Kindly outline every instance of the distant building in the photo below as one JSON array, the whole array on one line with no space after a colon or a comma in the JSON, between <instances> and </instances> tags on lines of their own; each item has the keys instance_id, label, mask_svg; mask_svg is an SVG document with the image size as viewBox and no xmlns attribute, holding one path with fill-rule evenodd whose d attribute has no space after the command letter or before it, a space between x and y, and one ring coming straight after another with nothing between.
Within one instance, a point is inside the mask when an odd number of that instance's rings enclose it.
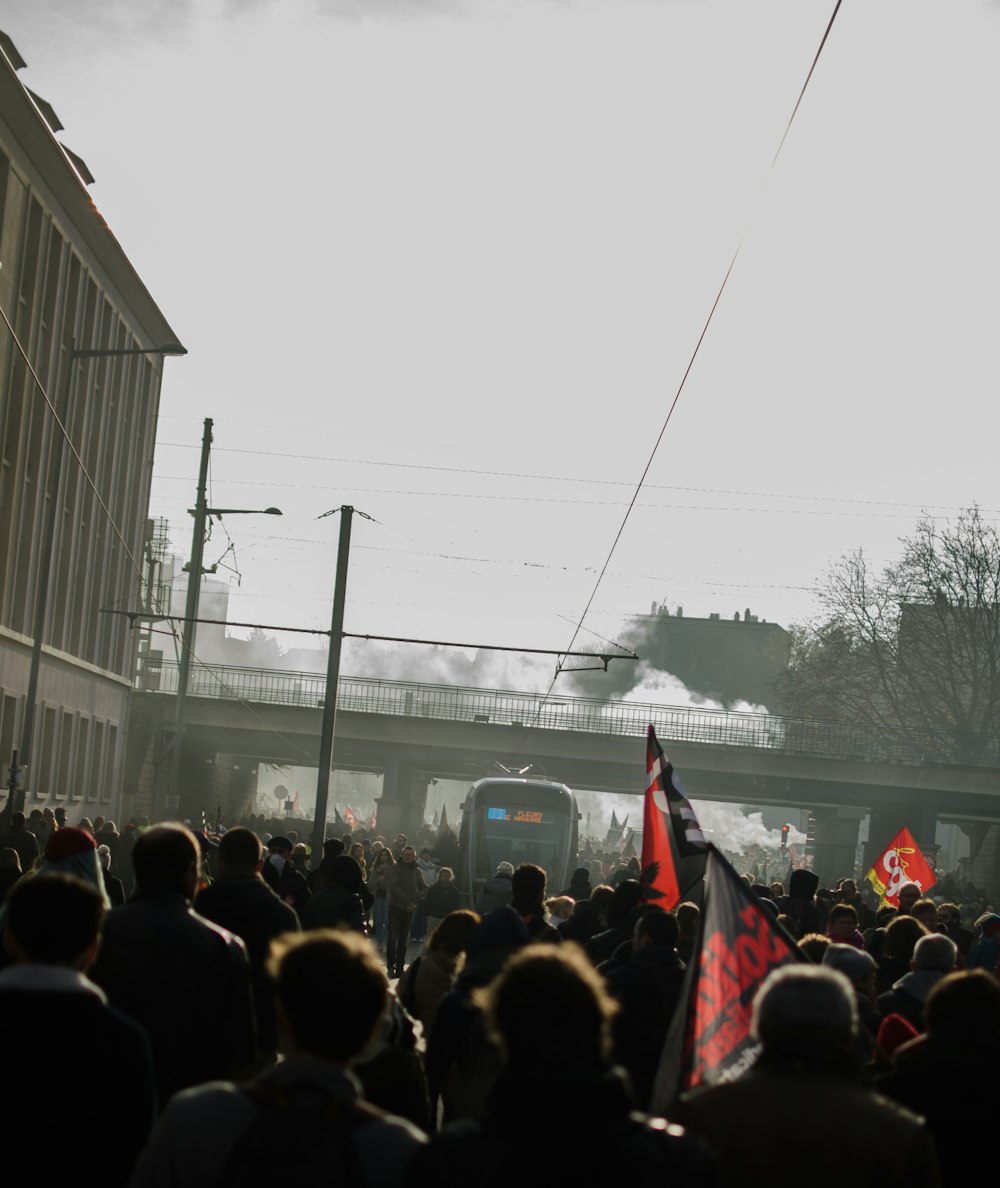
<instances>
[{"instance_id":1,"label":"distant building","mask_svg":"<svg viewBox=\"0 0 1000 1188\"><path fill-rule=\"evenodd\" d=\"M84 358L72 352L176 345L176 336L90 199L88 167L55 137L62 127L50 105L23 86L17 72L25 65L9 38L0 33L0 306L13 331L0 321L0 764L6 765L23 732L47 505L58 498L41 668L25 809L63 804L72 823L82 815L119 818L129 810L122 802L123 737L138 636L124 616L101 612L143 605L140 589L163 354ZM67 424L73 449L63 448L61 465L53 464L58 428L50 403L68 409Z\"/></svg>"},{"instance_id":2,"label":"distant building","mask_svg":"<svg viewBox=\"0 0 1000 1188\"><path fill-rule=\"evenodd\" d=\"M791 643L791 635L780 625L760 620L747 609L729 620L713 614L706 618L685 617L680 606L672 614L664 607L653 604L652 615L643 644L642 658L651 666L676 676L692 691L730 705L737 701L766 705L775 698L775 680L787 669Z\"/></svg>"}]
</instances>

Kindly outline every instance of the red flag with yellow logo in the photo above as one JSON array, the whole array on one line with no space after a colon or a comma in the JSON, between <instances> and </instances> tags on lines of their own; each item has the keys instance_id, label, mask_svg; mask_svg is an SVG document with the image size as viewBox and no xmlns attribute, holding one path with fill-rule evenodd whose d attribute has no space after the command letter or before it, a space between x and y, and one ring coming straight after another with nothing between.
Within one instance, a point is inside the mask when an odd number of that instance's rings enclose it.
<instances>
[{"instance_id":1,"label":"red flag with yellow logo","mask_svg":"<svg viewBox=\"0 0 1000 1188\"><path fill-rule=\"evenodd\" d=\"M904 827L895 836L881 854L865 877L880 898L881 906L898 907L898 896L901 886L907 882L915 882L925 894L936 882L936 876L924 857L908 829Z\"/></svg>"}]
</instances>

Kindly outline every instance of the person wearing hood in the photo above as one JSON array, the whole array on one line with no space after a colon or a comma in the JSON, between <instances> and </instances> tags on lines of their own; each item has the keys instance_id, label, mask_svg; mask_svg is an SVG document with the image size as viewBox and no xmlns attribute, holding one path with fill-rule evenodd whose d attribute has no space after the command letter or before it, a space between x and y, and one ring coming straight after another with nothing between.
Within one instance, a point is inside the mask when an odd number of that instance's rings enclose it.
<instances>
[{"instance_id":1,"label":"person wearing hood","mask_svg":"<svg viewBox=\"0 0 1000 1188\"><path fill-rule=\"evenodd\" d=\"M826 926L826 913L815 898L820 878L812 871L805 869L791 871L789 882L789 894L783 897L778 903L779 914L789 915L795 922L802 937L810 933L824 933Z\"/></svg>"},{"instance_id":2,"label":"person wearing hood","mask_svg":"<svg viewBox=\"0 0 1000 1188\"><path fill-rule=\"evenodd\" d=\"M507 861L502 861L497 866L495 875L485 883L480 894L476 909L480 916L485 916L498 908L506 906L510 903L513 896L512 880L514 871L512 864Z\"/></svg>"},{"instance_id":3,"label":"person wearing hood","mask_svg":"<svg viewBox=\"0 0 1000 1188\"><path fill-rule=\"evenodd\" d=\"M932 988L949 973L954 971L957 957L957 946L949 937L935 933L921 937L914 947L910 971L894 983L891 990L877 996L877 1007L884 1018L892 1014L900 1014L920 1032L924 1031L924 1007Z\"/></svg>"},{"instance_id":4,"label":"person wearing hood","mask_svg":"<svg viewBox=\"0 0 1000 1188\"><path fill-rule=\"evenodd\" d=\"M560 895L570 897L575 903L589 899L592 888L589 869L581 866L574 871L568 888L561 892Z\"/></svg>"},{"instance_id":5,"label":"person wearing hood","mask_svg":"<svg viewBox=\"0 0 1000 1188\"><path fill-rule=\"evenodd\" d=\"M339 853L329 864L322 889L313 896L299 914L304 929L335 928L345 928L364 933L366 912L361 893L364 883L362 870L356 859L346 853Z\"/></svg>"}]
</instances>

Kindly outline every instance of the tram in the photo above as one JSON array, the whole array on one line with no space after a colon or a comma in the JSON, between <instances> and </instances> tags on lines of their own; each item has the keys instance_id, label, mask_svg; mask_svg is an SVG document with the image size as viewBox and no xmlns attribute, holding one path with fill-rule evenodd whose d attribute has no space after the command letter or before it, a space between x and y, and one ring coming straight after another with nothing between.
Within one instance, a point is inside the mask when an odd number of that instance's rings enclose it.
<instances>
[{"instance_id":1,"label":"tram","mask_svg":"<svg viewBox=\"0 0 1000 1188\"><path fill-rule=\"evenodd\" d=\"M459 870L455 871L458 885L475 903L485 882L493 877L500 862L508 860L515 868L522 863L531 863L546 869L548 888L555 893L568 885L578 850L578 824L580 816L574 794L566 785L546 779L515 775L482 778L473 784L463 805L459 839Z\"/></svg>"}]
</instances>

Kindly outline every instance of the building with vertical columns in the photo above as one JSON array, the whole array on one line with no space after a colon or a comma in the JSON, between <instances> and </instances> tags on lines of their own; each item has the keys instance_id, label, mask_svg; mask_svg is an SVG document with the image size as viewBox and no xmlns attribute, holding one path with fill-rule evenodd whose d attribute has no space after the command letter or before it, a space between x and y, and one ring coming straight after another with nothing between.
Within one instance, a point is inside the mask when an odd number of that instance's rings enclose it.
<instances>
[{"instance_id":1,"label":"building with vertical columns","mask_svg":"<svg viewBox=\"0 0 1000 1188\"><path fill-rule=\"evenodd\" d=\"M103 609L143 605L140 587L163 359L162 352L86 358L74 352L176 347L177 338L90 198L87 165L56 138L62 126L50 105L22 84L23 61L8 36L0 33L0 305L5 319L0 321L0 771L21 744L49 504L57 499L41 663L24 810L64 804L70 822L100 814L118 821L130 810L122 788L124 738L138 636L126 617L102 613ZM66 408L64 448L55 410Z\"/></svg>"}]
</instances>

